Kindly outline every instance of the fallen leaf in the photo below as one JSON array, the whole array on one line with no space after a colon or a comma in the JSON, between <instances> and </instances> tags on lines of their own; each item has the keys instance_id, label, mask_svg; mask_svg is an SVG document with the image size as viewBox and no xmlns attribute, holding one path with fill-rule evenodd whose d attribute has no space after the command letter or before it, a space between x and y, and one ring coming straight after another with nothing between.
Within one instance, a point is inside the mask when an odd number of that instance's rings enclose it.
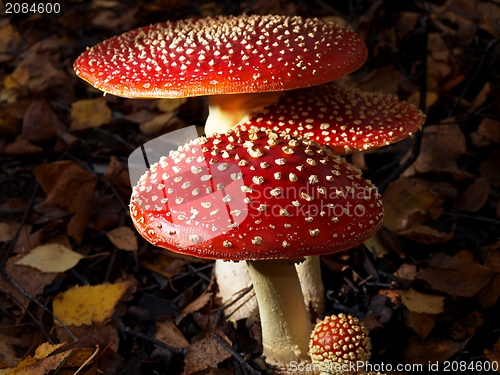
<instances>
[{"instance_id":1,"label":"fallen leaf","mask_svg":"<svg viewBox=\"0 0 500 375\"><path fill-rule=\"evenodd\" d=\"M106 233L106 235L111 242L119 249L129 251L134 251L138 250L138 245L136 233L128 227L124 226L123 227L119 227L112 230Z\"/></svg>"},{"instance_id":2,"label":"fallen leaf","mask_svg":"<svg viewBox=\"0 0 500 375\"><path fill-rule=\"evenodd\" d=\"M500 337L493 346L493 350L491 351L487 349L484 349L484 353L486 357L490 362L492 366L492 368L496 368L496 372L500 372L500 366L499 368L500 360Z\"/></svg>"},{"instance_id":3,"label":"fallen leaf","mask_svg":"<svg viewBox=\"0 0 500 375\"><path fill-rule=\"evenodd\" d=\"M75 252L68 248L59 244L49 244L37 247L31 250L29 254L16 261L15 265L21 265L30 266L39 270L44 273L51 272L64 272L74 267L84 256Z\"/></svg>"},{"instance_id":4,"label":"fallen leaf","mask_svg":"<svg viewBox=\"0 0 500 375\"><path fill-rule=\"evenodd\" d=\"M55 113L47 100L37 100L32 102L25 114L23 121L23 127L22 136L29 141L34 142L46 142L55 138L58 131L63 130L64 126L62 122Z\"/></svg>"},{"instance_id":5,"label":"fallen leaf","mask_svg":"<svg viewBox=\"0 0 500 375\"><path fill-rule=\"evenodd\" d=\"M435 244L440 244L445 243L452 239L454 235L454 231L446 232L441 232L437 230L426 225L418 224L413 224L412 226L404 230L398 232L398 235L426 245Z\"/></svg>"},{"instance_id":6,"label":"fallen leaf","mask_svg":"<svg viewBox=\"0 0 500 375\"><path fill-rule=\"evenodd\" d=\"M176 111L183 105L187 102L187 98L177 98L175 99L158 99L155 103L157 109L163 112L168 113L174 112Z\"/></svg>"},{"instance_id":7,"label":"fallen leaf","mask_svg":"<svg viewBox=\"0 0 500 375\"><path fill-rule=\"evenodd\" d=\"M12 239L16 229L15 229L17 225L14 223L4 222L0 222L0 242L7 242L11 240Z\"/></svg>"},{"instance_id":8,"label":"fallen leaf","mask_svg":"<svg viewBox=\"0 0 500 375\"><path fill-rule=\"evenodd\" d=\"M139 127L141 132L146 135L153 135L159 132L163 129L167 127L171 121L175 117L175 113L163 113L152 118L146 121L141 123Z\"/></svg>"},{"instance_id":9,"label":"fallen leaf","mask_svg":"<svg viewBox=\"0 0 500 375\"><path fill-rule=\"evenodd\" d=\"M478 294L478 301L483 307L487 308L492 306L496 303L500 296L500 275L496 274L488 283Z\"/></svg>"},{"instance_id":10,"label":"fallen leaf","mask_svg":"<svg viewBox=\"0 0 500 375\"><path fill-rule=\"evenodd\" d=\"M190 345L182 333L172 321L166 320L168 321L158 322L156 325L157 330L155 334L155 338L160 341L172 347L177 348L188 348Z\"/></svg>"},{"instance_id":11,"label":"fallen leaf","mask_svg":"<svg viewBox=\"0 0 500 375\"><path fill-rule=\"evenodd\" d=\"M450 256L443 253L438 253L432 256L428 261L429 267L420 269L416 278L426 281L432 289L446 293L454 296L467 297L471 297L477 294L490 280L496 274L490 268L479 264L474 258L470 252L464 250L459 252L454 256Z\"/></svg>"},{"instance_id":12,"label":"fallen leaf","mask_svg":"<svg viewBox=\"0 0 500 375\"><path fill-rule=\"evenodd\" d=\"M231 355L213 336L213 334L207 331L196 339L191 345L185 357L185 365L183 375L188 375L210 368L216 368L219 363L231 356ZM219 329L215 332L230 345L229 339Z\"/></svg>"},{"instance_id":13,"label":"fallen leaf","mask_svg":"<svg viewBox=\"0 0 500 375\"><path fill-rule=\"evenodd\" d=\"M455 207L460 210L475 212L479 211L486 203L488 199L490 191L490 185L487 179L482 177L475 180L464 192L460 197Z\"/></svg>"},{"instance_id":14,"label":"fallen leaf","mask_svg":"<svg viewBox=\"0 0 500 375\"><path fill-rule=\"evenodd\" d=\"M5 265L5 270L10 277L27 293L34 297L35 297L41 294L46 286L50 285L58 275L57 273L43 273L31 267L15 264L23 255L18 255L8 259ZM13 301L17 304L27 308L31 300L23 294L8 281L4 277L0 277L0 288L10 292L14 297Z\"/></svg>"},{"instance_id":15,"label":"fallen leaf","mask_svg":"<svg viewBox=\"0 0 500 375\"><path fill-rule=\"evenodd\" d=\"M406 315L406 325L410 328L422 338L426 338L435 326L436 316L433 314L421 313L410 311L408 311Z\"/></svg>"},{"instance_id":16,"label":"fallen leaf","mask_svg":"<svg viewBox=\"0 0 500 375\"><path fill-rule=\"evenodd\" d=\"M405 362L419 364L428 365L429 363L442 362L448 359L462 348L462 344L449 340L429 338L423 339L418 336L409 337L409 345L405 353Z\"/></svg>"},{"instance_id":17,"label":"fallen leaf","mask_svg":"<svg viewBox=\"0 0 500 375\"><path fill-rule=\"evenodd\" d=\"M12 335L8 335L0 334L0 363L7 367L14 367L18 364L20 360L17 356L16 347L21 347L24 342L21 338L13 337Z\"/></svg>"},{"instance_id":18,"label":"fallen leaf","mask_svg":"<svg viewBox=\"0 0 500 375\"><path fill-rule=\"evenodd\" d=\"M474 311L457 320L455 320L450 328L452 338L457 341L464 341L471 337L476 331L478 327L481 327L484 323L484 315L476 311Z\"/></svg>"},{"instance_id":19,"label":"fallen leaf","mask_svg":"<svg viewBox=\"0 0 500 375\"><path fill-rule=\"evenodd\" d=\"M92 194L97 181L96 176L82 168L79 164L73 161L62 161L39 165L35 167L34 173L42 188L47 195L46 200L40 204L42 207L51 205L67 211L71 213L75 213L87 205L89 205Z\"/></svg>"},{"instance_id":20,"label":"fallen leaf","mask_svg":"<svg viewBox=\"0 0 500 375\"><path fill-rule=\"evenodd\" d=\"M0 63L5 63L13 59L16 55L19 45L21 38L20 34L13 32L12 26L8 23L0 28Z\"/></svg>"},{"instance_id":21,"label":"fallen leaf","mask_svg":"<svg viewBox=\"0 0 500 375\"><path fill-rule=\"evenodd\" d=\"M183 318L189 314L194 312L197 311L202 308L209 302L212 297L213 293L211 292L205 292L202 294L195 300L182 309L182 310L176 318L176 324L178 325Z\"/></svg>"},{"instance_id":22,"label":"fallen leaf","mask_svg":"<svg viewBox=\"0 0 500 375\"><path fill-rule=\"evenodd\" d=\"M479 171L482 177L487 178L491 184L496 186L500 186L500 151L497 150L490 153L483 161L479 167Z\"/></svg>"},{"instance_id":23,"label":"fallen leaf","mask_svg":"<svg viewBox=\"0 0 500 375\"><path fill-rule=\"evenodd\" d=\"M385 227L397 233L414 225L413 220L415 220L416 214L435 219L439 217L444 210L441 208L442 200L430 192L422 186L416 180L402 177L390 184L384 193L382 199L383 199L385 212L383 224Z\"/></svg>"},{"instance_id":24,"label":"fallen leaf","mask_svg":"<svg viewBox=\"0 0 500 375\"><path fill-rule=\"evenodd\" d=\"M132 285L132 283L127 281L115 284L104 284L93 286L76 286L71 288L65 292L58 294L53 301L53 313L66 325L73 325L78 326L83 325L90 325L95 322L102 322L111 317L114 312L114 309L117 303Z\"/></svg>"},{"instance_id":25,"label":"fallen leaf","mask_svg":"<svg viewBox=\"0 0 500 375\"><path fill-rule=\"evenodd\" d=\"M1 155L15 156L28 155L37 154L43 152L43 148L38 146L34 145L24 138L20 138L12 142L5 144L1 149Z\"/></svg>"},{"instance_id":26,"label":"fallen leaf","mask_svg":"<svg viewBox=\"0 0 500 375\"><path fill-rule=\"evenodd\" d=\"M400 292L403 304L411 311L416 313L437 314L444 312L444 296L438 296L422 293L410 288L409 290L404 290Z\"/></svg>"},{"instance_id":27,"label":"fallen leaf","mask_svg":"<svg viewBox=\"0 0 500 375\"><path fill-rule=\"evenodd\" d=\"M72 103L71 114L72 119L70 127L70 130L81 130L99 127L108 123L111 122L112 114L111 110L107 105L106 100L102 97L77 101Z\"/></svg>"}]
</instances>

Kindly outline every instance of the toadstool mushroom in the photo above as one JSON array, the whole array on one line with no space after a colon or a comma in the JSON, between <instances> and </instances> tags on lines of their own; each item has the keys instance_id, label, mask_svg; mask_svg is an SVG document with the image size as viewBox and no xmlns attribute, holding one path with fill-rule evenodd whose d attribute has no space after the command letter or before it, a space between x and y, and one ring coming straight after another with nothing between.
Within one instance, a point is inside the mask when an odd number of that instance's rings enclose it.
<instances>
[{"instance_id":1,"label":"toadstool mushroom","mask_svg":"<svg viewBox=\"0 0 500 375\"><path fill-rule=\"evenodd\" d=\"M206 134L222 133L248 118L250 114L278 100L281 91L316 85L334 80L355 70L366 60L367 50L362 40L353 32L343 27L315 19L270 15L244 15L240 16L223 16L163 23L142 27L104 41L82 53L74 63L74 68L77 75L102 91L119 96L134 98L174 98L209 95L209 115L206 126Z\"/></svg>"},{"instance_id":2,"label":"toadstool mushroom","mask_svg":"<svg viewBox=\"0 0 500 375\"><path fill-rule=\"evenodd\" d=\"M359 364L367 362L370 358L371 342L366 328L358 319L344 314L326 316L323 321L318 321L312 332L310 342L310 354L313 364L319 366L322 373L331 374L350 373L352 370L351 364L356 364L357 370L361 370Z\"/></svg>"},{"instance_id":3,"label":"toadstool mushroom","mask_svg":"<svg viewBox=\"0 0 500 375\"><path fill-rule=\"evenodd\" d=\"M262 112L251 117L244 125L266 127L278 131L286 131L295 136L302 136L329 147L336 153L350 153L384 146L398 141L410 135L421 127L425 119L424 115L412 105L399 100L394 96L377 93L362 92L358 89L349 89L326 84L310 88L287 91L277 103L265 108ZM307 305L318 315L322 315L324 304L319 258L307 256L306 261L297 265L302 289ZM228 267L220 262L216 262L216 270ZM224 287L221 281L219 286Z\"/></svg>"},{"instance_id":4,"label":"toadstool mushroom","mask_svg":"<svg viewBox=\"0 0 500 375\"><path fill-rule=\"evenodd\" d=\"M331 253L357 245L374 234L380 226L383 215L380 197L373 185L361 177L360 171L340 157L310 141L293 138L287 133L252 127L239 127L226 133L207 138L199 138L154 164L134 188L130 204L131 216L136 227L143 237L155 245L177 252L203 258L234 260L247 260L258 301L262 327L263 353L269 364L283 366L292 361L308 361L308 342L311 329L293 260L306 256Z\"/></svg>"}]
</instances>

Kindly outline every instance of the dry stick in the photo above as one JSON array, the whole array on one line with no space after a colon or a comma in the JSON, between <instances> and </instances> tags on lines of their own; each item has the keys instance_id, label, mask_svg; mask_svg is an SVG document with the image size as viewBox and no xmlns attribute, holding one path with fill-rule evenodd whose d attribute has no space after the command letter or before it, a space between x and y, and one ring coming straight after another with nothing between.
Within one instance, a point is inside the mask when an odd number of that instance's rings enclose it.
<instances>
[{"instance_id":1,"label":"dry stick","mask_svg":"<svg viewBox=\"0 0 500 375\"><path fill-rule=\"evenodd\" d=\"M427 56L428 34L428 19L427 16L422 18L421 24L420 69L420 101L419 106L421 111L425 114L426 110L427 74ZM412 152L409 158L389 175L382 183L377 186L380 193L383 193L389 184L398 177L411 165L416 161L420 153L423 131L418 131L415 136Z\"/></svg>"},{"instance_id":2,"label":"dry stick","mask_svg":"<svg viewBox=\"0 0 500 375\"><path fill-rule=\"evenodd\" d=\"M491 50L499 41L498 39L494 39L489 42L484 50L484 53L475 71L470 80L468 80L461 93L448 113L446 117L451 117L451 116L467 92L472 81L473 83L477 76L482 69L488 55Z\"/></svg>"},{"instance_id":3,"label":"dry stick","mask_svg":"<svg viewBox=\"0 0 500 375\"><path fill-rule=\"evenodd\" d=\"M261 373L251 367L238 353L234 351L230 345L220 336L215 332L212 333L213 336L221 345L227 351L241 364L244 365L247 370L253 375L261 375Z\"/></svg>"},{"instance_id":4,"label":"dry stick","mask_svg":"<svg viewBox=\"0 0 500 375\"><path fill-rule=\"evenodd\" d=\"M181 354L185 355L187 351L186 349L175 348L169 345L150 336L144 334L140 332L136 331L129 327L125 325L117 315L113 314L112 318L115 323L118 327L122 333L126 333L154 344L169 350L170 351L175 354Z\"/></svg>"},{"instance_id":5,"label":"dry stick","mask_svg":"<svg viewBox=\"0 0 500 375\"><path fill-rule=\"evenodd\" d=\"M5 264L9 256L12 252L26 220L29 212L33 206L39 186L39 183L37 182L33 191L33 192L22 219L15 233L10 242L9 246L2 259L0 263L0 272L8 282L9 282L24 296L44 310L66 330L72 339L76 340L76 338L65 324L49 309L35 298L28 293L6 272L5 268ZM35 320L34 320L37 325L42 326ZM22 306L26 311L28 311L26 307Z\"/></svg>"}]
</instances>

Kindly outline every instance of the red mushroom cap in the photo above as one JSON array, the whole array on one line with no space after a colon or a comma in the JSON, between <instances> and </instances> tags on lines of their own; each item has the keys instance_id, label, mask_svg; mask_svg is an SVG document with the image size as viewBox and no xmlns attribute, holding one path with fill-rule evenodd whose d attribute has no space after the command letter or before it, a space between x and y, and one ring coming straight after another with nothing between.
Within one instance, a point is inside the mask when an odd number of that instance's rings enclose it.
<instances>
[{"instance_id":1,"label":"red mushroom cap","mask_svg":"<svg viewBox=\"0 0 500 375\"><path fill-rule=\"evenodd\" d=\"M136 29L104 41L84 52L74 63L76 74L101 90L115 95L129 97L162 97L166 98L221 94L262 92L287 90L314 85L334 80L355 70L367 59L366 47L358 35L349 30L331 23L324 23L317 19L268 15L228 16L161 23Z\"/></svg>"},{"instance_id":2,"label":"red mushroom cap","mask_svg":"<svg viewBox=\"0 0 500 375\"><path fill-rule=\"evenodd\" d=\"M341 364L347 364L351 362L364 361L368 361L370 356L371 344L368 334L368 332L363 323L360 323L358 319L344 314L340 314L337 316L327 316L324 320L317 323L311 335L310 348L310 355L313 363L320 364L325 368Z\"/></svg>"},{"instance_id":3,"label":"red mushroom cap","mask_svg":"<svg viewBox=\"0 0 500 375\"><path fill-rule=\"evenodd\" d=\"M426 119L423 113L414 106L405 102L400 101L397 97L380 93L364 92L358 89L341 88L335 85L322 85L316 87L286 92L284 96L275 104L266 108L264 112L254 116L247 124L258 126L268 126L278 131L286 130L295 136L300 135L304 136L323 145L327 145L336 153L350 153L388 145L403 139L420 128Z\"/></svg>"},{"instance_id":4,"label":"red mushroom cap","mask_svg":"<svg viewBox=\"0 0 500 375\"><path fill-rule=\"evenodd\" d=\"M357 245L373 235L381 224L383 212L380 196L373 185L361 177L360 171L340 157L312 142L295 139L286 134L257 128L239 127L225 134L207 138L198 138L162 159L143 175L133 192L130 205L131 216L140 234L153 244L178 252L203 258L240 260L291 258L332 253Z\"/></svg>"}]
</instances>

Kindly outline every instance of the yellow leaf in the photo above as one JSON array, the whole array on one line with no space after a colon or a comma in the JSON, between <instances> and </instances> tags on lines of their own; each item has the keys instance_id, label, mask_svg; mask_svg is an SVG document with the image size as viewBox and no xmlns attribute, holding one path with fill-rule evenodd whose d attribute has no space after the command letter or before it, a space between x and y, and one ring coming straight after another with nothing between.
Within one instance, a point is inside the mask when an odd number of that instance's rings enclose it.
<instances>
[{"instance_id":1,"label":"yellow leaf","mask_svg":"<svg viewBox=\"0 0 500 375\"><path fill-rule=\"evenodd\" d=\"M71 112L72 121L70 126L70 130L80 130L99 127L110 122L112 118L112 112L108 106L104 98L100 97L95 99L82 100L73 102Z\"/></svg>"},{"instance_id":2,"label":"yellow leaf","mask_svg":"<svg viewBox=\"0 0 500 375\"><path fill-rule=\"evenodd\" d=\"M102 322L111 317L114 311L115 306L131 285L129 281L116 284L105 284L93 286L76 286L56 296L53 302L53 313L66 325L72 325L79 326Z\"/></svg>"},{"instance_id":3,"label":"yellow leaf","mask_svg":"<svg viewBox=\"0 0 500 375\"><path fill-rule=\"evenodd\" d=\"M110 231L106 234L108 238L117 248L121 250L134 251L138 250L137 238L134 232L129 227L123 226L124 227L119 227Z\"/></svg>"},{"instance_id":4,"label":"yellow leaf","mask_svg":"<svg viewBox=\"0 0 500 375\"><path fill-rule=\"evenodd\" d=\"M34 359L43 359L47 357L63 345L65 344L63 343L53 345L48 342L44 342L46 343L43 343L37 348L35 352Z\"/></svg>"},{"instance_id":5,"label":"yellow leaf","mask_svg":"<svg viewBox=\"0 0 500 375\"><path fill-rule=\"evenodd\" d=\"M59 244L49 244L36 247L29 254L18 260L15 264L20 265L30 266L39 270L42 272L49 273L64 272L74 267L84 256L69 249Z\"/></svg>"},{"instance_id":6,"label":"yellow leaf","mask_svg":"<svg viewBox=\"0 0 500 375\"><path fill-rule=\"evenodd\" d=\"M421 293L413 289L410 289L406 291L401 291L401 295L402 301L409 310L417 313L438 314L444 311L444 296L438 296Z\"/></svg>"}]
</instances>

